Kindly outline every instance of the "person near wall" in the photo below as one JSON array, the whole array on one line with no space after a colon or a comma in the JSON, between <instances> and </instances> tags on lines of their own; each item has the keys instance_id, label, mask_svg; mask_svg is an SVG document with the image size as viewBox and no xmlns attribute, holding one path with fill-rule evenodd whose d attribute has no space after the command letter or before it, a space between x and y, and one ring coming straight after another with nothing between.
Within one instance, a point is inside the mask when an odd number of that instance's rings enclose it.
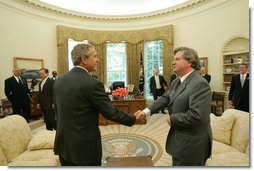
<instances>
[{"instance_id":1,"label":"person near wall","mask_svg":"<svg viewBox=\"0 0 254 171\"><path fill-rule=\"evenodd\" d=\"M24 117L27 122L29 122L31 106L30 105L30 93L26 79L21 77L21 69L20 69L16 67L13 70L13 76L5 80L5 85L4 90L5 94L8 99L12 104L13 115L14 114L18 114Z\"/></svg>"},{"instance_id":2,"label":"person near wall","mask_svg":"<svg viewBox=\"0 0 254 171\"><path fill-rule=\"evenodd\" d=\"M233 76L231 82L228 100L229 100L229 104L234 106L234 108L240 110L244 111L249 112L249 77L248 68L247 64L244 64L244 63L239 66L239 70L240 74Z\"/></svg>"},{"instance_id":3,"label":"person near wall","mask_svg":"<svg viewBox=\"0 0 254 171\"><path fill-rule=\"evenodd\" d=\"M208 83L210 83L211 79L211 75L207 74L206 68L205 67L201 67L200 70L200 74L203 78L207 80Z\"/></svg>"},{"instance_id":4,"label":"person near wall","mask_svg":"<svg viewBox=\"0 0 254 171\"><path fill-rule=\"evenodd\" d=\"M210 116L211 100L212 100L210 87L207 81L202 78L199 73L199 58L196 51L193 49L185 47L179 47L174 50L173 71L178 74L178 78L173 81L169 91L160 97L145 109L135 112L140 116L152 115L162 108L168 107L169 113L169 117L168 121L170 128L166 142L166 151L172 156L173 162L173 166L204 166L211 154L212 144L212 135L210 123Z\"/></svg>"},{"instance_id":5,"label":"person near wall","mask_svg":"<svg viewBox=\"0 0 254 171\"><path fill-rule=\"evenodd\" d=\"M112 106L110 98L105 92L104 86L102 82L90 75L90 72L97 71L98 57L94 46L89 44L77 44L71 52L72 61L75 67L71 70L58 78L54 84L54 90L55 106L57 113L57 127L54 148L54 153L59 156L61 164L65 166L100 166L101 164L102 151L101 136L99 126L99 114L102 114L105 118L127 126L132 126L136 120L136 116L132 114L128 114Z\"/></svg>"},{"instance_id":6,"label":"person near wall","mask_svg":"<svg viewBox=\"0 0 254 171\"><path fill-rule=\"evenodd\" d=\"M154 100L155 100L160 96L164 94L167 87L167 83L162 75L159 75L159 70L157 67L154 71L154 76L150 77L150 93L154 94L153 95ZM163 110L162 108L161 112L165 114L164 108Z\"/></svg>"},{"instance_id":7,"label":"person near wall","mask_svg":"<svg viewBox=\"0 0 254 171\"><path fill-rule=\"evenodd\" d=\"M46 129L49 130L56 130L56 121L54 108L53 103L53 90L54 80L50 78L49 77L49 70L46 68L41 68L39 72L40 74L41 79L42 79L39 84L39 103L37 104L37 108L42 110L44 121L46 125Z\"/></svg>"},{"instance_id":8,"label":"person near wall","mask_svg":"<svg viewBox=\"0 0 254 171\"><path fill-rule=\"evenodd\" d=\"M144 84L145 82L144 77L142 74L139 78L139 91L142 95L143 94L144 88Z\"/></svg>"},{"instance_id":9,"label":"person near wall","mask_svg":"<svg viewBox=\"0 0 254 171\"><path fill-rule=\"evenodd\" d=\"M56 80L57 76L57 72L56 71L52 71L52 79L55 80Z\"/></svg>"}]
</instances>

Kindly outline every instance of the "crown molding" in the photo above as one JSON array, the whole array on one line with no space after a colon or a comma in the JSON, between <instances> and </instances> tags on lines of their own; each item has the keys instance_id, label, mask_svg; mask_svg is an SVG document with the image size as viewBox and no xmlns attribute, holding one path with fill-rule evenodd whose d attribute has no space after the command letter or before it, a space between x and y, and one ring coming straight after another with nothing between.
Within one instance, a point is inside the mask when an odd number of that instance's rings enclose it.
<instances>
[{"instance_id":1,"label":"crown molding","mask_svg":"<svg viewBox=\"0 0 254 171\"><path fill-rule=\"evenodd\" d=\"M97 20L104 21L127 21L134 20L151 19L168 15L179 13L188 10L192 9L205 3L212 0L191 0L173 7L168 8L166 9L153 12L133 15L119 15L115 16L103 15L92 15L90 14L73 11L51 5L37 0L18 0L29 5L48 12L51 13L55 14L59 14L73 17L81 19Z\"/></svg>"}]
</instances>

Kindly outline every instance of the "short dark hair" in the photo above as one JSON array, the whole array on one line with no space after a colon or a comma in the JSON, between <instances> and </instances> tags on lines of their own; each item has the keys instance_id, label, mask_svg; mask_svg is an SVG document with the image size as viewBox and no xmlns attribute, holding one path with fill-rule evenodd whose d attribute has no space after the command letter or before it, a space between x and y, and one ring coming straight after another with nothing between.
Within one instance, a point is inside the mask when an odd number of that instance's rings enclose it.
<instances>
[{"instance_id":1,"label":"short dark hair","mask_svg":"<svg viewBox=\"0 0 254 171\"><path fill-rule=\"evenodd\" d=\"M49 70L46 68L42 68L39 70L44 70L45 73L49 73Z\"/></svg>"}]
</instances>

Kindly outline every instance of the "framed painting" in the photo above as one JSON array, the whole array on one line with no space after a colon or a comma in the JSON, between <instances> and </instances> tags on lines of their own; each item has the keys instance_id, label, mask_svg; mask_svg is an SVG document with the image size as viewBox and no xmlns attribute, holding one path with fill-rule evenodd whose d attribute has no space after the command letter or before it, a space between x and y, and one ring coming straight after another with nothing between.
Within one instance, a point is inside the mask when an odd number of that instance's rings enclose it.
<instances>
[{"instance_id":1,"label":"framed painting","mask_svg":"<svg viewBox=\"0 0 254 171\"><path fill-rule=\"evenodd\" d=\"M30 79L40 79L40 77L39 70L44 67L44 61L43 59L31 58L18 57L14 57L14 67L17 67L21 69L21 76L29 80Z\"/></svg>"},{"instance_id":2,"label":"framed painting","mask_svg":"<svg viewBox=\"0 0 254 171\"><path fill-rule=\"evenodd\" d=\"M200 57L200 67L205 67L207 72L208 70L208 57Z\"/></svg>"}]
</instances>

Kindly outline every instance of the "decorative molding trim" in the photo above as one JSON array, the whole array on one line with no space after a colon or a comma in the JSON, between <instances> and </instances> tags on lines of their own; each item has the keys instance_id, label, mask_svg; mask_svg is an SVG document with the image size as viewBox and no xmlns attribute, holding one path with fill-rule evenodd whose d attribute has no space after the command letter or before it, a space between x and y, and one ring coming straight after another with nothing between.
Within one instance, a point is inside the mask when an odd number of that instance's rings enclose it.
<instances>
[{"instance_id":1,"label":"decorative molding trim","mask_svg":"<svg viewBox=\"0 0 254 171\"><path fill-rule=\"evenodd\" d=\"M77 18L93 20L116 21L138 20L145 19L151 19L157 17L174 14L190 9L192 9L205 3L209 1L210 0L191 0L173 7L168 8L163 10L156 11L154 12L141 14L124 16L117 16L97 15L93 15L85 13L77 12L58 7L41 2L37 0L18 0L30 5L47 11L51 13L65 15Z\"/></svg>"},{"instance_id":2,"label":"decorative molding trim","mask_svg":"<svg viewBox=\"0 0 254 171\"><path fill-rule=\"evenodd\" d=\"M231 52L239 52L244 51L242 52L247 51L248 53L249 49L249 38L246 36L240 35L236 35L238 36L235 36L231 38L224 44L222 52L224 53Z\"/></svg>"}]
</instances>

